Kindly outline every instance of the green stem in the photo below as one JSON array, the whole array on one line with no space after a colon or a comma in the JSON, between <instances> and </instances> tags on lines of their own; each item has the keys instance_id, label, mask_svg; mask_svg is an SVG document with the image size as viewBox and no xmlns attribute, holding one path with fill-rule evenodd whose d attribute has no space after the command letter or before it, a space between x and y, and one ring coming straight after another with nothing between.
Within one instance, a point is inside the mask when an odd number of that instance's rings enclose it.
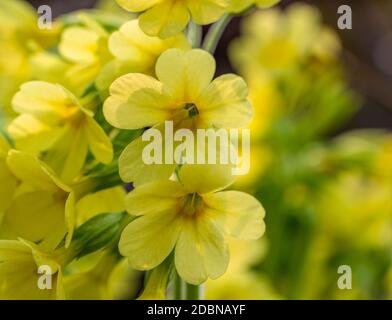
<instances>
[{"instance_id":1,"label":"green stem","mask_svg":"<svg viewBox=\"0 0 392 320\"><path fill-rule=\"evenodd\" d=\"M229 14L225 14L220 20L210 27L210 29L204 41L203 45L203 49L211 53L212 55L215 52L218 45L219 41L223 34L226 28L229 24L233 17L233 15Z\"/></svg>"},{"instance_id":2,"label":"green stem","mask_svg":"<svg viewBox=\"0 0 392 320\"><path fill-rule=\"evenodd\" d=\"M203 286L201 285L193 285L186 283L186 300L203 300L204 298Z\"/></svg>"},{"instance_id":3,"label":"green stem","mask_svg":"<svg viewBox=\"0 0 392 320\"><path fill-rule=\"evenodd\" d=\"M175 272L174 281L174 300L184 300L184 291L185 287L184 282L178 274L179 273Z\"/></svg>"},{"instance_id":4,"label":"green stem","mask_svg":"<svg viewBox=\"0 0 392 320\"><path fill-rule=\"evenodd\" d=\"M188 40L194 49L195 48L199 48L201 44L202 36L202 30L201 26L191 21L188 26L188 30L187 34Z\"/></svg>"}]
</instances>

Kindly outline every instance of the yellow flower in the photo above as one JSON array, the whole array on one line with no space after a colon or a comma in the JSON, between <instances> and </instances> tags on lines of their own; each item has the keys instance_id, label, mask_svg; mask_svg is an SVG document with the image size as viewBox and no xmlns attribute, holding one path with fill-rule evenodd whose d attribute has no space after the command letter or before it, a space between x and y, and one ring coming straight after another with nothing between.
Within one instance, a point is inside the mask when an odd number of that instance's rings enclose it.
<instances>
[{"instance_id":1,"label":"yellow flower","mask_svg":"<svg viewBox=\"0 0 392 320\"><path fill-rule=\"evenodd\" d=\"M254 4L258 6L260 8L268 8L273 6L280 2L282 0L231 0L230 5L228 9L229 12L238 13L239 13L249 8Z\"/></svg>"},{"instance_id":2,"label":"yellow flower","mask_svg":"<svg viewBox=\"0 0 392 320\"><path fill-rule=\"evenodd\" d=\"M16 177L12 173L9 169L6 162L7 155L10 148L9 144L7 142L0 133L0 182L1 180L0 189L0 224L1 226L2 216L4 212L9 206L12 200L18 185L18 181Z\"/></svg>"},{"instance_id":3,"label":"yellow flower","mask_svg":"<svg viewBox=\"0 0 392 320\"><path fill-rule=\"evenodd\" d=\"M75 199L74 192L57 177L48 166L41 162L34 156L14 150L10 150L6 161L11 172L23 183L5 213L3 223L16 234L15 235L34 242L40 241L40 244L46 248L55 248L62 240L66 236L68 245L72 236L74 224L74 203Z\"/></svg>"},{"instance_id":4,"label":"yellow flower","mask_svg":"<svg viewBox=\"0 0 392 320\"><path fill-rule=\"evenodd\" d=\"M154 70L157 59L163 52L170 48L190 49L190 45L182 32L175 36L165 39L161 39L157 37L152 37L147 35L140 29L138 20L132 20L122 25L119 30L111 34L108 45L111 53L115 58L103 68L97 80L97 85L100 90L107 90L112 82L117 78L125 74L132 72L139 72L147 74L154 75Z\"/></svg>"},{"instance_id":5,"label":"yellow flower","mask_svg":"<svg viewBox=\"0 0 392 320\"><path fill-rule=\"evenodd\" d=\"M229 4L229 0L183 0L179 1L175 0L115 0L125 9L132 12L143 12L139 19L141 29L150 36L158 36L162 38L167 38L176 34L185 29L191 17L197 24L204 25L212 23L218 20L225 12Z\"/></svg>"},{"instance_id":6,"label":"yellow flower","mask_svg":"<svg viewBox=\"0 0 392 320\"><path fill-rule=\"evenodd\" d=\"M97 161L110 164L113 154L111 142L104 131L94 119L92 111L83 107L76 97L62 86L50 83L38 81L32 81L22 85L20 90L13 99L14 110L21 114L9 125L8 130L11 136L15 141L18 149L31 152L46 152L44 159L61 177L64 181L69 182L82 171L89 149Z\"/></svg>"},{"instance_id":7,"label":"yellow flower","mask_svg":"<svg viewBox=\"0 0 392 320\"><path fill-rule=\"evenodd\" d=\"M67 299L74 300L106 300L113 299L113 292L111 292L110 284L110 280L112 272L121 258L118 253L108 252L101 255L97 263L87 271L73 274L65 277L64 284Z\"/></svg>"},{"instance_id":8,"label":"yellow flower","mask_svg":"<svg viewBox=\"0 0 392 320\"><path fill-rule=\"evenodd\" d=\"M79 26L71 26L63 31L58 48L61 55L69 64L68 70L66 72L67 86L71 88L75 93L81 94L85 89L89 85L95 81L102 68L113 58L108 49L108 41L109 35L106 30L102 28L99 24L86 14L78 14L83 24Z\"/></svg>"},{"instance_id":9,"label":"yellow flower","mask_svg":"<svg viewBox=\"0 0 392 320\"><path fill-rule=\"evenodd\" d=\"M247 126L252 118L252 108L247 99L248 93L247 85L243 79L233 74L224 75L212 81L215 73L215 60L208 52L198 49L186 51L178 49L169 49L162 54L156 63L156 73L158 80L146 75L135 73L128 74L116 80L110 88L110 96L104 103L104 114L107 121L115 127L123 129L135 129L154 126L172 120L176 128L188 128L193 130L199 128L239 128ZM123 152L119 160L120 174L123 181L141 183L158 178L169 178L174 169L171 165L156 165L146 166L142 161L141 153L146 143L140 138L132 142ZM149 175L144 174L147 168L151 171Z\"/></svg>"},{"instance_id":10,"label":"yellow flower","mask_svg":"<svg viewBox=\"0 0 392 320\"><path fill-rule=\"evenodd\" d=\"M124 230L120 239L119 248L122 255L128 257L130 265L137 270L150 270L160 265L173 250L176 269L181 277L190 284L201 284L209 278L216 279L225 273L229 260L229 255L227 245L224 238L225 234L241 239L257 239L264 233L265 227L263 220L265 213L260 203L250 195L241 192L231 191L220 191L233 182L232 177L227 175L221 166L199 165L184 165L179 174L180 182L170 181L157 181L139 187L129 194L126 200L126 207L128 212L139 217L130 223Z\"/></svg>"},{"instance_id":11,"label":"yellow flower","mask_svg":"<svg viewBox=\"0 0 392 320\"><path fill-rule=\"evenodd\" d=\"M125 205L124 200L126 192L122 186L118 186L93 193L87 195L77 202L76 207L77 225L80 225L95 216L102 213L113 212L121 212L125 211Z\"/></svg>"},{"instance_id":12,"label":"yellow flower","mask_svg":"<svg viewBox=\"0 0 392 320\"><path fill-rule=\"evenodd\" d=\"M0 300L38 300L61 299L65 298L62 283L61 263L58 258L57 253L44 251L36 245L27 241L21 240L0 240ZM41 277L50 277L51 283L43 280L44 288L39 287ZM50 270L46 269L39 270L43 266L51 268Z\"/></svg>"},{"instance_id":13,"label":"yellow flower","mask_svg":"<svg viewBox=\"0 0 392 320\"><path fill-rule=\"evenodd\" d=\"M257 12L244 21L242 28L243 32L243 36L239 39L235 40L230 48L230 55L233 62L240 71L248 77L255 74L274 74L278 72L285 72L305 61L310 57L314 57L325 62L335 60L341 47L337 35L330 29L322 25L320 12L314 7L309 5L297 3L292 5L285 11L278 9L273 9L266 11Z\"/></svg>"},{"instance_id":14,"label":"yellow flower","mask_svg":"<svg viewBox=\"0 0 392 320\"><path fill-rule=\"evenodd\" d=\"M0 114L3 113L11 119L14 115L11 106L11 101L12 97L18 89L20 84L32 78L32 71L29 62L29 58L33 50L38 50L42 48L46 48L54 42L60 29L58 24L54 23L49 31L48 29L43 30L38 28L37 20L38 18L35 9L25 1L15 0L3 0L0 4L0 29L1 30L0 39Z\"/></svg>"}]
</instances>

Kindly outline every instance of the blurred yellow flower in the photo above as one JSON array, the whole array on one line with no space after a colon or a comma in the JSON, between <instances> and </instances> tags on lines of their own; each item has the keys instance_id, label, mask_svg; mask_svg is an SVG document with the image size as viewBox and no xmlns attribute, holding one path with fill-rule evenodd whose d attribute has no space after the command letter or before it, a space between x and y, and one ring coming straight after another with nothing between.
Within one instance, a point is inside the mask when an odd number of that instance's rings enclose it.
<instances>
[{"instance_id":1,"label":"blurred yellow flower","mask_svg":"<svg viewBox=\"0 0 392 320\"><path fill-rule=\"evenodd\" d=\"M14 150L10 150L6 161L11 172L20 180L22 184L5 213L3 223L14 232L16 237L22 237L30 241L40 241L40 245L46 248L54 249L66 236L68 246L72 237L74 225L74 208L75 196L71 188L63 183L52 171L49 167L35 157L29 154Z\"/></svg>"},{"instance_id":2,"label":"blurred yellow flower","mask_svg":"<svg viewBox=\"0 0 392 320\"><path fill-rule=\"evenodd\" d=\"M198 49L186 51L178 49L169 49L162 54L156 63L156 73L159 80L143 74L131 73L117 79L110 88L110 96L104 103L104 114L107 121L115 127L123 129L136 129L158 125L167 120L173 120L175 128L187 128L191 129L204 128L239 128L247 126L252 118L252 108L247 99L248 93L247 85L243 79L233 74L224 75L212 81L215 73L215 59L205 51ZM149 166L151 170L150 175L145 175L143 168L145 168L141 155L146 143L140 138L132 142L123 152L119 160L120 174L124 181L142 183L157 177L164 178L169 178L174 170L174 166L163 166L157 165ZM151 167L157 167L154 172Z\"/></svg>"},{"instance_id":3,"label":"blurred yellow flower","mask_svg":"<svg viewBox=\"0 0 392 320\"><path fill-rule=\"evenodd\" d=\"M83 24L79 26L71 26L63 31L58 48L60 55L70 64L66 72L67 86L79 95L85 90L87 86L94 82L101 70L112 58L108 48L108 44L109 34L103 27L88 15L82 13L77 16L82 20Z\"/></svg>"},{"instance_id":4,"label":"blurred yellow flower","mask_svg":"<svg viewBox=\"0 0 392 320\"><path fill-rule=\"evenodd\" d=\"M0 300L45 300L64 299L64 293L62 285L62 277L60 257L53 252L44 251L36 245L27 241L21 240L0 240L0 277L1 281L0 286ZM45 288L39 288L40 277L47 276L51 278L51 283L45 283ZM40 271L41 266L50 267L50 274L48 269L44 272Z\"/></svg>"},{"instance_id":5,"label":"blurred yellow flower","mask_svg":"<svg viewBox=\"0 0 392 320\"><path fill-rule=\"evenodd\" d=\"M100 90L107 90L115 79L125 74L132 72L138 72L146 74L154 75L155 71L155 65L158 58L163 52L170 48L190 49L190 46L183 32L166 39L161 39L157 37L152 37L147 35L140 29L138 20L132 20L122 25L120 29L111 34L108 44L111 53L115 59L108 63L102 70L97 80L97 85Z\"/></svg>"},{"instance_id":6,"label":"blurred yellow flower","mask_svg":"<svg viewBox=\"0 0 392 320\"><path fill-rule=\"evenodd\" d=\"M279 299L280 297L274 291L266 278L259 271L255 272L251 271L251 267L258 264L263 257L266 251L265 242L245 240L233 240L229 242L230 250L230 262L226 273L221 278L214 280L209 280L206 284L206 298L209 300L258 300Z\"/></svg>"},{"instance_id":7,"label":"blurred yellow flower","mask_svg":"<svg viewBox=\"0 0 392 320\"><path fill-rule=\"evenodd\" d=\"M0 4L0 28L2 31L0 35L0 114L4 112L7 117L13 117L14 114L11 108L11 101L13 94L17 91L20 84L30 79L32 75L32 71L29 62L29 57L34 51L38 51L51 45L55 40L61 28L60 24L54 23L51 29L39 29L37 22L38 17L34 8L25 1L15 0L3 0Z\"/></svg>"},{"instance_id":8,"label":"blurred yellow flower","mask_svg":"<svg viewBox=\"0 0 392 320\"><path fill-rule=\"evenodd\" d=\"M287 72L292 68L298 65L310 56L313 56L324 61L335 59L340 50L340 43L335 33L329 28L322 26L320 12L315 7L305 4L297 3L290 6L284 11L277 9L257 12L245 20L242 27L244 36L234 41L230 49L230 55L236 67L247 77L258 73L263 74L273 74L277 72Z\"/></svg>"},{"instance_id":9,"label":"blurred yellow flower","mask_svg":"<svg viewBox=\"0 0 392 320\"><path fill-rule=\"evenodd\" d=\"M157 181L139 187L129 194L126 200L127 211L132 215L141 216L129 224L124 230L120 240L119 246L121 254L127 257L131 266L138 270L149 270L159 266L174 249L175 267L182 279L192 284L201 284L209 278L215 279L221 276L226 270L229 260L228 248L223 235L228 235L241 239L257 239L264 233L265 227L263 220L265 213L260 203L250 195L235 191L220 191L232 183L233 179L221 166L201 165L184 165L178 175L181 182L169 181ZM160 241L155 241L157 236Z\"/></svg>"},{"instance_id":10,"label":"blurred yellow flower","mask_svg":"<svg viewBox=\"0 0 392 320\"><path fill-rule=\"evenodd\" d=\"M97 160L103 163L111 163L113 152L111 142L105 132L93 118L93 112L84 108L75 96L62 86L50 83L38 81L32 81L22 85L20 90L13 99L14 110L21 114L9 125L8 130L11 136L15 141L18 149L31 152L46 152L45 161L67 182L72 181L81 171L86 159L89 149Z\"/></svg>"},{"instance_id":11,"label":"blurred yellow flower","mask_svg":"<svg viewBox=\"0 0 392 320\"><path fill-rule=\"evenodd\" d=\"M158 36L162 38L168 38L184 30L191 18L196 24L204 25L212 23L218 20L225 12L231 0L184 0L180 1L174 0L116 0L120 6L129 11L134 12L143 12L139 19L141 29L150 36Z\"/></svg>"}]
</instances>

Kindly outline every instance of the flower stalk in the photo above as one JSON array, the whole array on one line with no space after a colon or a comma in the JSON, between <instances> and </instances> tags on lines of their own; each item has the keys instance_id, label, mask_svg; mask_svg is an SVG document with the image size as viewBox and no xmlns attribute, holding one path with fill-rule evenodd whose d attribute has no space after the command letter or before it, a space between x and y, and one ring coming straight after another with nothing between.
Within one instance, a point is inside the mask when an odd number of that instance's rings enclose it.
<instances>
[{"instance_id":1,"label":"flower stalk","mask_svg":"<svg viewBox=\"0 0 392 320\"><path fill-rule=\"evenodd\" d=\"M207 51L212 54L214 54L217 48L219 42L225 30L233 18L234 16L230 14L225 14L220 20L213 25L211 27L204 41L203 45L203 49Z\"/></svg>"}]
</instances>

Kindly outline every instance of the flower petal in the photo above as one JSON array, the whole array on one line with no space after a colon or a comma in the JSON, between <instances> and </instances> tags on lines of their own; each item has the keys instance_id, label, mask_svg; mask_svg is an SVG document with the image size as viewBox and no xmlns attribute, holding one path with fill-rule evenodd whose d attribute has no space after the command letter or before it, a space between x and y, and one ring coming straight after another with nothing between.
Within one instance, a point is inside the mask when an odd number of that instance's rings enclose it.
<instances>
[{"instance_id":1,"label":"flower petal","mask_svg":"<svg viewBox=\"0 0 392 320\"><path fill-rule=\"evenodd\" d=\"M177 213L172 211L162 212L162 213L146 215L140 217L130 223L123 231L119 244L119 248L122 255L127 257L129 262L132 267L138 270L150 270L160 265L173 249L178 237L181 226L177 217Z\"/></svg>"},{"instance_id":2,"label":"flower petal","mask_svg":"<svg viewBox=\"0 0 392 320\"><path fill-rule=\"evenodd\" d=\"M144 148L151 142L146 141L142 141L142 137L139 137L129 144L122 153L119 159L119 172L123 181L128 182L133 182L136 186L156 180L164 180L170 178L174 171L176 166L175 164L146 164L143 160L142 156Z\"/></svg>"},{"instance_id":3,"label":"flower petal","mask_svg":"<svg viewBox=\"0 0 392 320\"><path fill-rule=\"evenodd\" d=\"M68 92L61 86L41 81L32 81L23 84L20 89L20 90L14 97L12 103L14 110L19 113L26 113L34 115L38 117L53 121L58 119L68 112L67 107L75 105L74 97L70 96Z\"/></svg>"},{"instance_id":4,"label":"flower petal","mask_svg":"<svg viewBox=\"0 0 392 320\"><path fill-rule=\"evenodd\" d=\"M207 123L211 126L221 128L238 128L247 126L251 121L253 114L251 105L247 100L248 92L248 88L245 82L242 78L235 75L228 74L220 77L214 80L196 103L200 112L200 117L203 122Z\"/></svg>"},{"instance_id":5,"label":"flower petal","mask_svg":"<svg viewBox=\"0 0 392 320\"><path fill-rule=\"evenodd\" d=\"M62 55L67 59L73 62L86 63L90 63L95 61L98 49L99 39L99 35L95 32L86 28L80 27L70 27L63 32L61 41L59 45L59 50Z\"/></svg>"},{"instance_id":6,"label":"flower petal","mask_svg":"<svg viewBox=\"0 0 392 320\"><path fill-rule=\"evenodd\" d=\"M185 189L190 193L196 192L202 194L224 189L233 183L235 179L231 172L232 167L228 165L203 165L195 164L193 165L184 165L181 169L179 174L181 182L183 183Z\"/></svg>"},{"instance_id":7,"label":"flower petal","mask_svg":"<svg viewBox=\"0 0 392 320\"><path fill-rule=\"evenodd\" d=\"M150 8L158 3L164 1L162 0L116 0L119 5L126 10L133 12L139 12L144 11Z\"/></svg>"},{"instance_id":8,"label":"flower petal","mask_svg":"<svg viewBox=\"0 0 392 320\"><path fill-rule=\"evenodd\" d=\"M191 13L192 19L198 24L204 25L212 23L218 20L224 14L226 9L229 4L229 0L196 0L198 1L191 0L187 0L187 5Z\"/></svg>"},{"instance_id":9,"label":"flower petal","mask_svg":"<svg viewBox=\"0 0 392 320\"><path fill-rule=\"evenodd\" d=\"M123 129L137 129L151 126L170 118L171 113L169 108L167 108L168 103L166 98L162 94L162 85L154 78L142 74L132 73L123 76L116 80L110 88L110 97L104 102L104 114L107 121L115 127Z\"/></svg>"},{"instance_id":10,"label":"flower petal","mask_svg":"<svg viewBox=\"0 0 392 320\"><path fill-rule=\"evenodd\" d=\"M178 182L167 180L162 181L158 181L142 185L138 187L127 195L126 202L126 210L132 215L136 215L136 216L168 211L176 211L179 203L178 199L186 194L186 192Z\"/></svg>"},{"instance_id":11,"label":"flower petal","mask_svg":"<svg viewBox=\"0 0 392 320\"><path fill-rule=\"evenodd\" d=\"M265 212L262 206L258 200L252 196L242 192L234 191L225 191L212 194L203 195L203 200L207 207L207 212L209 216L215 216L226 232L232 236L241 239L257 239L262 236L265 230L265 224L263 220L265 216Z\"/></svg>"},{"instance_id":12,"label":"flower petal","mask_svg":"<svg viewBox=\"0 0 392 320\"><path fill-rule=\"evenodd\" d=\"M151 36L158 36L163 39L168 38L179 33L184 30L189 21L190 16L186 5L181 1L165 0L148 10L139 17L139 23L142 30L147 34Z\"/></svg>"},{"instance_id":13,"label":"flower petal","mask_svg":"<svg viewBox=\"0 0 392 320\"><path fill-rule=\"evenodd\" d=\"M34 242L41 241L41 244L51 248L55 248L63 238L66 232L65 217L65 201L56 201L53 196L53 192L49 191L38 191L19 195L12 203L4 218L12 229L21 237Z\"/></svg>"},{"instance_id":14,"label":"flower petal","mask_svg":"<svg viewBox=\"0 0 392 320\"><path fill-rule=\"evenodd\" d=\"M11 150L8 154L7 160L7 164L12 173L20 180L29 184L39 189L56 191L59 187L65 190L67 188L62 184L51 170L51 169L32 155L22 152L15 150Z\"/></svg>"},{"instance_id":15,"label":"flower petal","mask_svg":"<svg viewBox=\"0 0 392 320\"><path fill-rule=\"evenodd\" d=\"M208 86L211 82L214 76L216 68L215 60L212 55L205 51L197 49L186 51L178 49L169 49L161 55L156 64L156 73L158 78L164 85L164 91L178 103L190 103L195 102L200 95Z\"/></svg>"},{"instance_id":16,"label":"flower petal","mask_svg":"<svg viewBox=\"0 0 392 320\"><path fill-rule=\"evenodd\" d=\"M14 139L18 149L23 151L36 153L47 150L59 140L64 133L64 128L58 127L53 127L46 124L34 116L25 113L15 118L8 127L8 131L11 137Z\"/></svg>"},{"instance_id":17,"label":"flower petal","mask_svg":"<svg viewBox=\"0 0 392 320\"><path fill-rule=\"evenodd\" d=\"M175 249L175 265L180 277L190 284L198 285L206 281L208 278L215 279L223 275L227 268L229 261L229 255L227 246L224 241L222 233L214 223L208 219L202 217L197 219L183 219L183 228L178 239Z\"/></svg>"},{"instance_id":18,"label":"flower petal","mask_svg":"<svg viewBox=\"0 0 392 320\"><path fill-rule=\"evenodd\" d=\"M260 8L268 8L273 6L280 2L282 0L256 0L256 5Z\"/></svg>"},{"instance_id":19,"label":"flower petal","mask_svg":"<svg viewBox=\"0 0 392 320\"><path fill-rule=\"evenodd\" d=\"M113 147L111 142L109 138L104 131L92 117L86 116L86 126L87 124L86 132L89 148L91 152L97 160L105 164L109 164L113 158Z\"/></svg>"}]
</instances>

